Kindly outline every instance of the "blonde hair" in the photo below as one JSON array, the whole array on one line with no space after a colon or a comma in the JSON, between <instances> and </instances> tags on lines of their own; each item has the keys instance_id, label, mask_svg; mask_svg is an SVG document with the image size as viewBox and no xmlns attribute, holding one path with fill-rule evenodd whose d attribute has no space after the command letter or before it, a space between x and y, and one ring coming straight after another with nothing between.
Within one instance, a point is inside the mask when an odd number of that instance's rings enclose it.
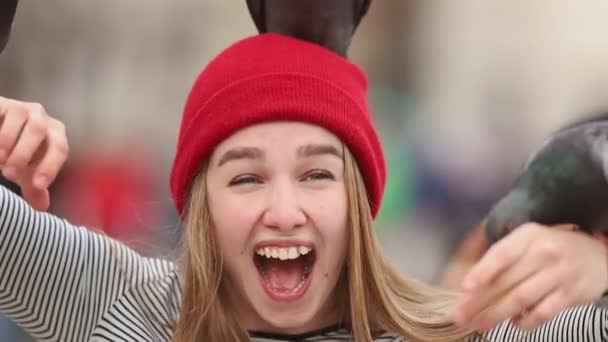
<instances>
[{"instance_id":1,"label":"blonde hair","mask_svg":"<svg viewBox=\"0 0 608 342\"><path fill-rule=\"evenodd\" d=\"M363 180L352 155L345 147L344 160L344 173L348 204L349 239L347 261L337 287L345 289L342 306L347 324L351 327L354 341L371 342L374 336L382 332L395 333L414 341L429 342L443 342L462 341L477 334L473 329L460 327L451 321L450 313L456 302L453 294L430 287L400 275L383 254L377 238ZM193 183L187 210L183 243L183 261L184 283L181 313L173 342L191 342L204 340L219 341L250 341L248 333L238 322L229 308L222 275L222 261L206 200L205 170L198 174Z\"/></svg>"}]
</instances>

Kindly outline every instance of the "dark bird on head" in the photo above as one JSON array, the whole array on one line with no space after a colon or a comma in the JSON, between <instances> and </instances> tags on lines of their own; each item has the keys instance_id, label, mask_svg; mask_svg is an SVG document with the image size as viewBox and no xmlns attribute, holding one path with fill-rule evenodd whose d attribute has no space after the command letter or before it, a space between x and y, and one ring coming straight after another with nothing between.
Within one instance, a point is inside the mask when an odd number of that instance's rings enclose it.
<instances>
[{"instance_id":1,"label":"dark bird on head","mask_svg":"<svg viewBox=\"0 0 608 342\"><path fill-rule=\"evenodd\" d=\"M11 30L17 7L18 0L2 0L2 2L0 5L0 53L3 51L7 44L10 36Z\"/></svg>"},{"instance_id":2,"label":"dark bird on head","mask_svg":"<svg viewBox=\"0 0 608 342\"><path fill-rule=\"evenodd\" d=\"M580 124L563 129L550 136L537 152L532 155L521 174L516 180L513 187L492 209L487 217L486 230L488 241L494 243L515 228L526 222L535 222L547 225L572 224L589 233L608 233L608 121L597 121Z\"/></svg>"},{"instance_id":3,"label":"dark bird on head","mask_svg":"<svg viewBox=\"0 0 608 342\"><path fill-rule=\"evenodd\" d=\"M247 5L252 18L259 32L264 33L270 32L277 33L318 44L340 55L345 56L355 31L370 7L371 0L247 0Z\"/></svg>"}]
</instances>

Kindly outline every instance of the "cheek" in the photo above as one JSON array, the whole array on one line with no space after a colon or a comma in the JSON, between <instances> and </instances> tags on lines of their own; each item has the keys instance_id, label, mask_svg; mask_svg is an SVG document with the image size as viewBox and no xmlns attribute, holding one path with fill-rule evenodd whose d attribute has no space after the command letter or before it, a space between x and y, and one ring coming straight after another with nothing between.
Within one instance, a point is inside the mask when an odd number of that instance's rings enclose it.
<instances>
[{"instance_id":1,"label":"cheek","mask_svg":"<svg viewBox=\"0 0 608 342\"><path fill-rule=\"evenodd\" d=\"M342 237L347 236L347 221L348 211L346 194L344 189L333 194L332 198L327 201L325 201L323 205L324 219L327 223L327 227L330 227L332 235L338 235Z\"/></svg>"},{"instance_id":2,"label":"cheek","mask_svg":"<svg viewBox=\"0 0 608 342\"><path fill-rule=\"evenodd\" d=\"M227 266L233 267L244 252L247 240L251 234L256 218L254 211L250 203L248 206L232 198L226 198L226 196L219 195L209 199L209 207L212 214L213 223L221 252Z\"/></svg>"},{"instance_id":3,"label":"cheek","mask_svg":"<svg viewBox=\"0 0 608 342\"><path fill-rule=\"evenodd\" d=\"M314 204L311 204L310 216L315 223L323 240L330 263L334 267L341 267L346 253L349 235L347 223L347 214L346 195L342 192L338 192L322 201L316 200Z\"/></svg>"}]
</instances>

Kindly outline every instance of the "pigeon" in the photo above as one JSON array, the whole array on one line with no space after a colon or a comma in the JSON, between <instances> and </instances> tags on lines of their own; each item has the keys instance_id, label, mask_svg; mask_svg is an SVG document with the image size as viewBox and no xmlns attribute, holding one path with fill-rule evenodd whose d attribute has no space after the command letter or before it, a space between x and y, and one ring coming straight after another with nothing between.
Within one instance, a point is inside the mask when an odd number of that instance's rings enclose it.
<instances>
[{"instance_id":1,"label":"pigeon","mask_svg":"<svg viewBox=\"0 0 608 342\"><path fill-rule=\"evenodd\" d=\"M570 126L558 131L549 137L536 152L532 154L510 191L495 204L488 214L485 228L488 241L491 244L504 237L514 229L526 222L534 222L549 226L570 225L590 234L604 234L608 232L608 120L600 120Z\"/></svg>"},{"instance_id":2,"label":"pigeon","mask_svg":"<svg viewBox=\"0 0 608 342\"><path fill-rule=\"evenodd\" d=\"M17 8L18 0L2 0L2 2L0 5L0 53L4 50L9 40L10 35L13 22Z\"/></svg>"},{"instance_id":3,"label":"pigeon","mask_svg":"<svg viewBox=\"0 0 608 342\"><path fill-rule=\"evenodd\" d=\"M346 56L353 36L359 24L368 11L372 0L247 0L247 4L250 14L259 33L277 33L320 45L342 56Z\"/></svg>"}]
</instances>

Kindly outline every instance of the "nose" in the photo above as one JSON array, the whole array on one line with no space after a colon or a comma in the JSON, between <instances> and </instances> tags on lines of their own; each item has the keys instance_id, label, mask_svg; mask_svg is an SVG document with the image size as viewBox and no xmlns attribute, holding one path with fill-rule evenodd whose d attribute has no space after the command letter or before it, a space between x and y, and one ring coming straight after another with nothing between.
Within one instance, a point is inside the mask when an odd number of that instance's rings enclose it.
<instances>
[{"instance_id":1,"label":"nose","mask_svg":"<svg viewBox=\"0 0 608 342\"><path fill-rule=\"evenodd\" d=\"M296 188L288 181L282 181L280 182L275 182L268 193L266 209L263 216L263 221L264 225L270 228L287 232L305 225L308 220L304 212Z\"/></svg>"}]
</instances>

